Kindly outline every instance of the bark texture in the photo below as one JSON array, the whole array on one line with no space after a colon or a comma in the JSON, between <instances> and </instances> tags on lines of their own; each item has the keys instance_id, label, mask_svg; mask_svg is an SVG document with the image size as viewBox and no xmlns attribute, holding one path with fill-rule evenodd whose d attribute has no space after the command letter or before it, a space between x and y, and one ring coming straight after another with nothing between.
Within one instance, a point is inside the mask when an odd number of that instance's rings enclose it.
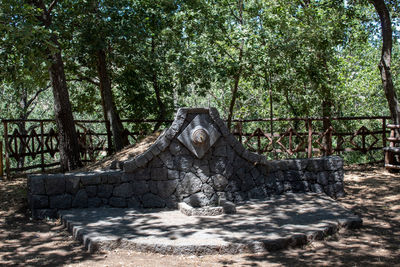
<instances>
[{"instance_id":1,"label":"bark texture","mask_svg":"<svg viewBox=\"0 0 400 267\"><path fill-rule=\"evenodd\" d=\"M50 41L56 50L48 48L47 51L50 63L48 69L52 87L54 99L54 106L55 118L58 129L60 159L61 171L69 171L81 167L82 165L80 158L78 138L75 127L66 80L60 46L57 37L54 33L51 37ZM47 9L42 0L37 1L29 1L29 3L42 10L42 13L36 17L46 28L50 28L52 21L51 12L57 3L57 0L54 0Z\"/></svg>"},{"instance_id":2,"label":"bark texture","mask_svg":"<svg viewBox=\"0 0 400 267\"><path fill-rule=\"evenodd\" d=\"M393 85L392 76L390 68L391 63L392 43L392 31L390 15L387 7L384 0L370 0L379 16L381 24L383 41L382 49L381 58L379 65L381 76L382 83L386 98L388 103L391 116L394 124L400 124L400 109L398 99Z\"/></svg>"},{"instance_id":3,"label":"bark texture","mask_svg":"<svg viewBox=\"0 0 400 267\"><path fill-rule=\"evenodd\" d=\"M100 89L103 107L103 110L106 122L106 127L111 130L113 138L113 146L115 151L121 150L124 146L129 145L128 138L124 133L124 129L118 113L116 109L112 93L111 82L107 70L106 54L104 50L101 49L97 51L97 68L100 84Z\"/></svg>"}]
</instances>

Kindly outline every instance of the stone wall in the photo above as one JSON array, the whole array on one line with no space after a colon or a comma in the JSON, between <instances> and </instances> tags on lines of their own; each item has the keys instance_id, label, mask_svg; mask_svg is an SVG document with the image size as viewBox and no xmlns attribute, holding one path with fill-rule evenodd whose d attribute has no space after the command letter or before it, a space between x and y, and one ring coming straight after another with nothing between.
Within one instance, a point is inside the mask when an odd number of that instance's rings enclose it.
<instances>
[{"instance_id":1,"label":"stone wall","mask_svg":"<svg viewBox=\"0 0 400 267\"><path fill-rule=\"evenodd\" d=\"M228 130L215 109L180 109L173 123L146 152L123 163L123 170L114 170L99 172L28 176L28 182L30 207L35 218L54 217L58 209L78 208L108 206L115 207L176 208L178 203L183 201L194 207L216 205L219 199L225 199L234 202L239 202L251 199L260 199L286 192L309 192L324 193L334 198L344 195L343 182L343 160L336 156L320 158L269 161L263 156L247 151ZM198 136L193 135L198 129L200 129ZM198 139L195 143L191 138Z\"/></svg>"}]
</instances>

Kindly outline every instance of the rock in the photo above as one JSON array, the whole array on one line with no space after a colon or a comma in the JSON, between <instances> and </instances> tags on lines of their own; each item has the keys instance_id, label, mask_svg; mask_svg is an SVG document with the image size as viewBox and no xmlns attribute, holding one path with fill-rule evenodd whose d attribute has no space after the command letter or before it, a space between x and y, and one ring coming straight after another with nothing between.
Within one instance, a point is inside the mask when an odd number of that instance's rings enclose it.
<instances>
[{"instance_id":1,"label":"rock","mask_svg":"<svg viewBox=\"0 0 400 267\"><path fill-rule=\"evenodd\" d=\"M131 182L133 193L133 194L137 196L142 195L150 191L149 186L147 182L145 181L139 180L141 181L137 181Z\"/></svg>"},{"instance_id":2,"label":"rock","mask_svg":"<svg viewBox=\"0 0 400 267\"><path fill-rule=\"evenodd\" d=\"M307 170L308 170L312 172L316 172L323 171L325 167L325 163L323 159L319 158L312 158L308 160Z\"/></svg>"},{"instance_id":3,"label":"rock","mask_svg":"<svg viewBox=\"0 0 400 267\"><path fill-rule=\"evenodd\" d=\"M174 193L178 183L178 180L170 180L166 181L158 181L157 183L158 191L158 195L162 197L162 198L166 198L170 196Z\"/></svg>"},{"instance_id":4,"label":"rock","mask_svg":"<svg viewBox=\"0 0 400 267\"><path fill-rule=\"evenodd\" d=\"M103 184L98 186L97 196L101 198L107 198L111 197L111 196L113 192L113 186L108 184Z\"/></svg>"},{"instance_id":5,"label":"rock","mask_svg":"<svg viewBox=\"0 0 400 267\"><path fill-rule=\"evenodd\" d=\"M66 179L66 193L75 194L79 191L80 187L80 178L76 176L72 175L67 175L65 179Z\"/></svg>"},{"instance_id":6,"label":"rock","mask_svg":"<svg viewBox=\"0 0 400 267\"><path fill-rule=\"evenodd\" d=\"M151 193L157 195L158 193L157 181L150 180L148 183L150 190Z\"/></svg>"},{"instance_id":7,"label":"rock","mask_svg":"<svg viewBox=\"0 0 400 267\"><path fill-rule=\"evenodd\" d=\"M192 194L198 192L201 190L202 183L200 179L195 175L192 173L186 173L183 179L180 184L182 186L183 192L181 193Z\"/></svg>"},{"instance_id":8,"label":"rock","mask_svg":"<svg viewBox=\"0 0 400 267\"><path fill-rule=\"evenodd\" d=\"M207 184L203 184L202 187L202 191L206 197L210 199L215 192L213 187Z\"/></svg>"},{"instance_id":9,"label":"rock","mask_svg":"<svg viewBox=\"0 0 400 267\"><path fill-rule=\"evenodd\" d=\"M41 175L29 175L28 178L29 190L31 194L36 194L40 195L41 194L45 194L46 192L45 188L44 179L47 176Z\"/></svg>"},{"instance_id":10,"label":"rock","mask_svg":"<svg viewBox=\"0 0 400 267\"><path fill-rule=\"evenodd\" d=\"M164 152L159 155L160 160L164 163L163 164L169 169L175 169L175 165L172 156L171 158L171 154L166 152Z\"/></svg>"},{"instance_id":11,"label":"rock","mask_svg":"<svg viewBox=\"0 0 400 267\"><path fill-rule=\"evenodd\" d=\"M113 192L113 196L120 197L131 197L133 193L132 186L130 183L122 183L114 188Z\"/></svg>"},{"instance_id":12,"label":"rock","mask_svg":"<svg viewBox=\"0 0 400 267\"><path fill-rule=\"evenodd\" d=\"M213 182L214 187L216 190L220 190L220 191L224 190L228 183L228 180L223 175L217 174L213 176L211 178Z\"/></svg>"},{"instance_id":13,"label":"rock","mask_svg":"<svg viewBox=\"0 0 400 267\"><path fill-rule=\"evenodd\" d=\"M252 199L261 199L265 198L266 195L262 188L258 187L255 187L249 191L249 198Z\"/></svg>"},{"instance_id":14,"label":"rock","mask_svg":"<svg viewBox=\"0 0 400 267\"><path fill-rule=\"evenodd\" d=\"M49 199L47 195L32 195L30 199L30 205L32 209L37 209L48 208L49 206Z\"/></svg>"},{"instance_id":15,"label":"rock","mask_svg":"<svg viewBox=\"0 0 400 267\"><path fill-rule=\"evenodd\" d=\"M47 196L48 195L57 195L64 194L66 186L65 185L65 176L62 174L56 174L54 175L48 175L44 181L45 181L45 187Z\"/></svg>"},{"instance_id":16,"label":"rock","mask_svg":"<svg viewBox=\"0 0 400 267\"><path fill-rule=\"evenodd\" d=\"M121 172L111 171L106 174L107 178L107 183L110 184L116 184L120 183L122 174L124 173Z\"/></svg>"},{"instance_id":17,"label":"rock","mask_svg":"<svg viewBox=\"0 0 400 267\"><path fill-rule=\"evenodd\" d=\"M166 150L166 149L169 145L170 144L170 140L168 139L163 135L161 136L160 136L156 142L156 144L160 151L162 151Z\"/></svg>"},{"instance_id":18,"label":"rock","mask_svg":"<svg viewBox=\"0 0 400 267\"><path fill-rule=\"evenodd\" d=\"M85 189L87 193L88 197L95 197L97 194L97 186L93 186L95 185L91 186L87 186Z\"/></svg>"},{"instance_id":19,"label":"rock","mask_svg":"<svg viewBox=\"0 0 400 267\"><path fill-rule=\"evenodd\" d=\"M168 170L165 168L152 168L151 171L151 179L154 180L160 181L163 180L168 180Z\"/></svg>"},{"instance_id":20,"label":"rock","mask_svg":"<svg viewBox=\"0 0 400 267\"><path fill-rule=\"evenodd\" d=\"M178 170L183 171L190 171L191 168L193 164L193 157L189 155L179 155L181 156L176 156L174 159L174 163Z\"/></svg>"},{"instance_id":21,"label":"rock","mask_svg":"<svg viewBox=\"0 0 400 267\"><path fill-rule=\"evenodd\" d=\"M140 202L137 198L133 197L131 199L130 197L127 201L127 204L128 208L139 208L141 207L141 203Z\"/></svg>"},{"instance_id":22,"label":"rock","mask_svg":"<svg viewBox=\"0 0 400 267\"><path fill-rule=\"evenodd\" d=\"M324 186L327 185L328 185L328 174L325 172L321 172L317 174L317 183Z\"/></svg>"},{"instance_id":23,"label":"rock","mask_svg":"<svg viewBox=\"0 0 400 267\"><path fill-rule=\"evenodd\" d=\"M86 208L88 205L88 199L87 192L83 189L82 189L78 191L74 198L72 202L72 207L75 208Z\"/></svg>"},{"instance_id":24,"label":"rock","mask_svg":"<svg viewBox=\"0 0 400 267\"><path fill-rule=\"evenodd\" d=\"M88 206L89 208L93 208L98 207L102 205L102 200L99 198L95 197L93 198L89 198L88 201Z\"/></svg>"},{"instance_id":25,"label":"rock","mask_svg":"<svg viewBox=\"0 0 400 267\"><path fill-rule=\"evenodd\" d=\"M149 167L152 168L159 168L164 166L164 165L160 158L158 157L154 157L149 164Z\"/></svg>"},{"instance_id":26,"label":"rock","mask_svg":"<svg viewBox=\"0 0 400 267\"><path fill-rule=\"evenodd\" d=\"M146 193L148 194L143 195L142 199L143 207L146 208L164 208L166 204L164 200L158 196L150 193Z\"/></svg>"},{"instance_id":27,"label":"rock","mask_svg":"<svg viewBox=\"0 0 400 267\"><path fill-rule=\"evenodd\" d=\"M301 180L301 176L299 172L300 171L295 171L292 170L284 172L284 175L286 179L287 180L291 182L297 181Z\"/></svg>"},{"instance_id":28,"label":"rock","mask_svg":"<svg viewBox=\"0 0 400 267\"><path fill-rule=\"evenodd\" d=\"M68 194L64 194L60 195L50 196L50 208L65 209L71 208L72 200L72 196Z\"/></svg>"},{"instance_id":29,"label":"rock","mask_svg":"<svg viewBox=\"0 0 400 267\"><path fill-rule=\"evenodd\" d=\"M310 188L312 192L319 193L319 194L324 192L324 191L321 185L316 183L317 184L312 184L310 187Z\"/></svg>"},{"instance_id":30,"label":"rock","mask_svg":"<svg viewBox=\"0 0 400 267\"><path fill-rule=\"evenodd\" d=\"M146 158L145 154L141 154L141 155L135 157L135 165L139 168L143 167L147 164L149 160ZM125 166L129 163L127 161L124 166Z\"/></svg>"},{"instance_id":31,"label":"rock","mask_svg":"<svg viewBox=\"0 0 400 267\"><path fill-rule=\"evenodd\" d=\"M184 199L184 202L193 207L201 207L205 206L209 204L210 200L204 193L200 192L193 194L190 196Z\"/></svg>"},{"instance_id":32,"label":"rock","mask_svg":"<svg viewBox=\"0 0 400 267\"><path fill-rule=\"evenodd\" d=\"M147 169L140 169L135 172L134 171L134 176L135 176L134 180L150 180L150 171Z\"/></svg>"},{"instance_id":33,"label":"rock","mask_svg":"<svg viewBox=\"0 0 400 267\"><path fill-rule=\"evenodd\" d=\"M250 174L248 174L243 177L242 176L241 183L241 189L242 191L246 191L250 190L255 187L255 184Z\"/></svg>"},{"instance_id":34,"label":"rock","mask_svg":"<svg viewBox=\"0 0 400 267\"><path fill-rule=\"evenodd\" d=\"M180 175L179 171L175 170L169 170L168 168L167 175L169 180L174 180L179 179Z\"/></svg>"},{"instance_id":35,"label":"rock","mask_svg":"<svg viewBox=\"0 0 400 267\"><path fill-rule=\"evenodd\" d=\"M220 174L224 172L224 171L227 166L227 158L223 157L216 157L212 159L210 163L210 167L211 173L216 174Z\"/></svg>"},{"instance_id":36,"label":"rock","mask_svg":"<svg viewBox=\"0 0 400 267\"><path fill-rule=\"evenodd\" d=\"M325 158L325 169L330 171L334 171L343 169L343 159L337 156L330 156Z\"/></svg>"},{"instance_id":37,"label":"rock","mask_svg":"<svg viewBox=\"0 0 400 267\"><path fill-rule=\"evenodd\" d=\"M101 179L100 175L96 173L91 173L88 172L84 173L77 173L76 176L79 176L81 179L82 184L86 186L87 185L97 185L101 183Z\"/></svg>"},{"instance_id":38,"label":"rock","mask_svg":"<svg viewBox=\"0 0 400 267\"><path fill-rule=\"evenodd\" d=\"M111 197L109 200L109 205L113 207L123 208L127 206L127 202L125 198L117 197Z\"/></svg>"}]
</instances>

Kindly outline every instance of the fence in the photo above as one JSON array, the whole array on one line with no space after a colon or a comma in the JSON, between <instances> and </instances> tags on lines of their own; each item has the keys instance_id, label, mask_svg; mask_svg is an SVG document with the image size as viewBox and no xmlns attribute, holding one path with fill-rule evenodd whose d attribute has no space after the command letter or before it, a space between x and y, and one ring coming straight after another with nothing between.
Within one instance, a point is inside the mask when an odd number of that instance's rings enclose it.
<instances>
[{"instance_id":1,"label":"fence","mask_svg":"<svg viewBox=\"0 0 400 267\"><path fill-rule=\"evenodd\" d=\"M386 146L387 135L386 124L389 117L377 116L379 117L351 117L329 118L286 118L264 119L234 120L233 134L250 150L265 155L270 158L299 157L308 157L355 152L366 154L372 151L378 151ZM43 171L47 168L59 165L58 146L58 138L54 120L3 120L5 164L6 174L8 178L12 172L22 172L35 169ZM106 154L109 150L109 141L112 137L105 132L105 122L101 120L75 120L81 152L81 157L84 162L93 161ZM125 125L126 134L130 139L131 143L135 143L139 138L150 133L153 126L158 120L122 120ZM173 121L167 120L162 122L166 126ZM1 159L0 168L3 161Z\"/></svg>"}]
</instances>

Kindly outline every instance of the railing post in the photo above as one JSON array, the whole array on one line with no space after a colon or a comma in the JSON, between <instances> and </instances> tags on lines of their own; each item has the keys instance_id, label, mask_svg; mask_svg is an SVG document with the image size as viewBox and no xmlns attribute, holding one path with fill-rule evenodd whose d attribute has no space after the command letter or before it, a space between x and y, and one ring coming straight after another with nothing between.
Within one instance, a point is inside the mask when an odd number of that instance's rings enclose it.
<instances>
[{"instance_id":1,"label":"railing post","mask_svg":"<svg viewBox=\"0 0 400 267\"><path fill-rule=\"evenodd\" d=\"M6 175L6 179L9 180L10 178L10 165L9 158L8 141L8 126L7 122L3 122L4 128L4 134L5 152L5 159Z\"/></svg>"},{"instance_id":2,"label":"railing post","mask_svg":"<svg viewBox=\"0 0 400 267\"><path fill-rule=\"evenodd\" d=\"M332 147L332 136L333 128L331 125L328 132L328 139L327 146L328 144L327 151L328 149L327 154L328 156L333 154L332 149L333 145Z\"/></svg>"},{"instance_id":3,"label":"railing post","mask_svg":"<svg viewBox=\"0 0 400 267\"><path fill-rule=\"evenodd\" d=\"M44 153L44 146L45 148L44 139L44 128L43 121L40 121L40 132L41 130L40 134L41 138L40 136L41 146L41 169L43 173L45 170Z\"/></svg>"},{"instance_id":4,"label":"railing post","mask_svg":"<svg viewBox=\"0 0 400 267\"><path fill-rule=\"evenodd\" d=\"M306 124L307 124L308 134L308 140L307 144L308 142L307 153L307 157L310 158L312 157L312 123L311 119L307 119Z\"/></svg>"},{"instance_id":5,"label":"railing post","mask_svg":"<svg viewBox=\"0 0 400 267\"><path fill-rule=\"evenodd\" d=\"M386 131L386 118L383 118L382 121L382 131L383 129L382 137L383 147L386 147L387 146Z\"/></svg>"},{"instance_id":6,"label":"railing post","mask_svg":"<svg viewBox=\"0 0 400 267\"><path fill-rule=\"evenodd\" d=\"M2 178L4 173L3 172L3 141L0 141L0 178Z\"/></svg>"}]
</instances>

